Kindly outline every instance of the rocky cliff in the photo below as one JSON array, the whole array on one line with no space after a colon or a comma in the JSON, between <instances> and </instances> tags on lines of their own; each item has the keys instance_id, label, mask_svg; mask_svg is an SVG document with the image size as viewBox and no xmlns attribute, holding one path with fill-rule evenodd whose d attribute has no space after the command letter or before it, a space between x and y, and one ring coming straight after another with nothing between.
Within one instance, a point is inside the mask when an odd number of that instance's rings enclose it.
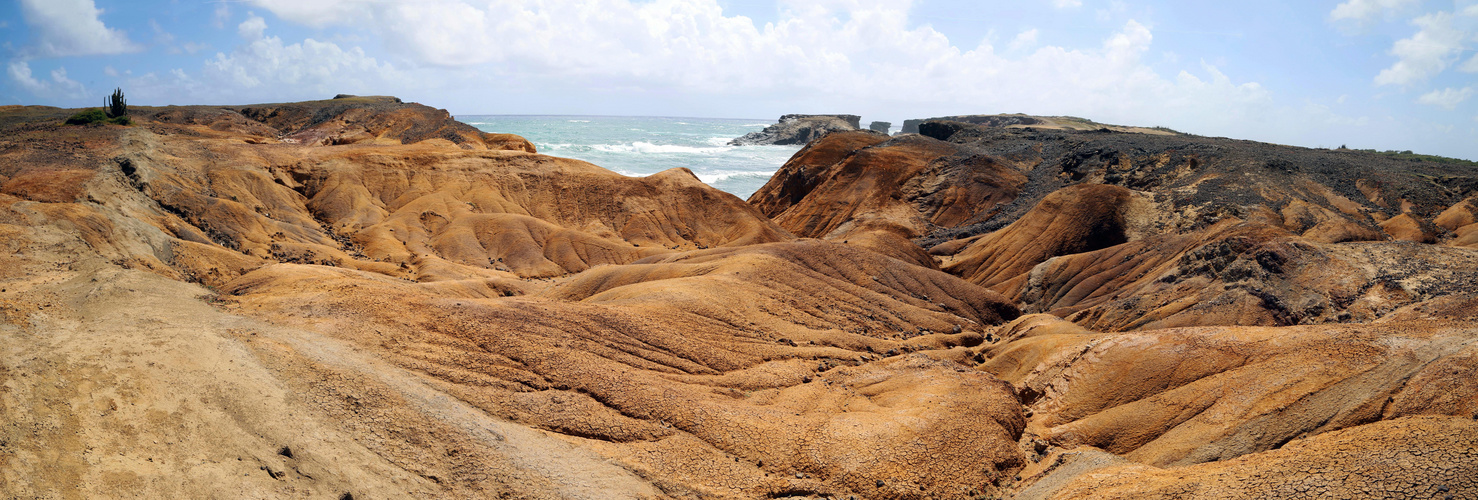
<instances>
[{"instance_id":1,"label":"rocky cliff","mask_svg":"<svg viewBox=\"0 0 1478 500\"><path fill-rule=\"evenodd\" d=\"M1478 248L1478 170L1471 164L1194 137L951 123L923 136L837 131L810 142L747 203L703 184L683 168L634 179L579 161L537 154L517 136L482 134L437 110L388 98L346 98L308 103L137 109L137 126L62 126L69 109L0 108L0 391L0 492L9 497L618 498L1287 498L1312 496L1475 497L1478 429Z\"/></svg>"},{"instance_id":2,"label":"rocky cliff","mask_svg":"<svg viewBox=\"0 0 1478 500\"><path fill-rule=\"evenodd\" d=\"M788 114L782 116L777 123L757 132L753 132L732 140L729 144L734 146L755 145L804 145L833 131L851 131L860 129L860 117L856 115L814 115Z\"/></svg>"},{"instance_id":3,"label":"rocky cliff","mask_svg":"<svg viewBox=\"0 0 1478 500\"><path fill-rule=\"evenodd\" d=\"M964 115L905 120L900 134L923 133L925 123L933 122L937 125L943 125L947 128L957 128L961 125L947 125L952 124L972 125L997 128L1026 128L1055 130L1102 131L1127 132L1162 135L1176 135L1180 133L1161 127L1152 128L1103 124L1079 117L1063 116L1046 117L1017 114L1001 114L997 115Z\"/></svg>"}]
</instances>

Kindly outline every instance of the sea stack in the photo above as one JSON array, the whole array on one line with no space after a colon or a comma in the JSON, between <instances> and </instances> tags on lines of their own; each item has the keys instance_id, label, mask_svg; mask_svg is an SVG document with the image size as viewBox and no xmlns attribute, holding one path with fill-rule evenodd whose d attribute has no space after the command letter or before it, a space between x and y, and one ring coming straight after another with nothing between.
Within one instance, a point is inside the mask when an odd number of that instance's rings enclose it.
<instances>
[{"instance_id":1,"label":"sea stack","mask_svg":"<svg viewBox=\"0 0 1478 500\"><path fill-rule=\"evenodd\" d=\"M891 123L882 121L873 121L869 127L870 130L884 134L888 134L891 128Z\"/></svg>"},{"instance_id":2,"label":"sea stack","mask_svg":"<svg viewBox=\"0 0 1478 500\"><path fill-rule=\"evenodd\" d=\"M749 145L803 145L834 131L860 130L860 116L843 114L814 115L794 114L782 115L777 123L757 132L750 133L730 141L730 145L738 146Z\"/></svg>"}]
</instances>

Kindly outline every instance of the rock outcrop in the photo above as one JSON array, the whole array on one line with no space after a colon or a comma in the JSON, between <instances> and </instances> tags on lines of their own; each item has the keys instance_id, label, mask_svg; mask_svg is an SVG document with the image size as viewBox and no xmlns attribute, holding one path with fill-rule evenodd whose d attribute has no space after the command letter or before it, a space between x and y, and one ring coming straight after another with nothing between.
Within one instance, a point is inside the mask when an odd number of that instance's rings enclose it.
<instances>
[{"instance_id":1,"label":"rock outcrop","mask_svg":"<svg viewBox=\"0 0 1478 500\"><path fill-rule=\"evenodd\" d=\"M892 126L890 122L877 121L873 121L869 126L869 130L883 134L889 134Z\"/></svg>"},{"instance_id":2,"label":"rock outcrop","mask_svg":"<svg viewBox=\"0 0 1478 500\"><path fill-rule=\"evenodd\" d=\"M337 145L367 143L382 144L409 144L421 142L442 142L468 149L514 150L535 152L534 146L523 138L509 134L489 134L453 119L449 112L413 103L403 103L399 98L382 96L362 97L342 94L330 100L237 107L194 106L138 109L135 114L150 113L153 121L160 123L203 125L213 130L248 135L251 142L281 142L316 145Z\"/></svg>"},{"instance_id":3,"label":"rock outcrop","mask_svg":"<svg viewBox=\"0 0 1478 500\"><path fill-rule=\"evenodd\" d=\"M1117 185L1146 195L1147 204L1135 216L1146 219L1145 231L1179 233L1199 230L1229 218L1266 223L1317 242L1378 241L1395 238L1386 227L1405 238L1451 245L1467 206L1462 203L1478 175L1461 164L1399 160L1374 153L1314 150L1191 136L985 127L958 122L930 122L952 127L947 139L898 137L894 140L933 140L942 145L925 152L907 153L907 163L932 165L878 184L859 161L903 143L879 142L862 147L827 168L815 164L806 169L808 179L824 179L834 171L859 170L836 185L770 183L750 198L761 206L783 197L791 214L768 213L791 231L817 237L804 228L824 224L832 227L884 217L939 255L952 255L965 245L959 241L997 230L1024 216L1050 193L1071 185L1087 183ZM901 194L885 208L868 209L838 221L819 207L857 203L880 191ZM1441 225L1434 221L1444 210L1452 210ZM776 178L788 178L792 169L787 165ZM885 173L897 167L875 165Z\"/></svg>"},{"instance_id":4,"label":"rock outcrop","mask_svg":"<svg viewBox=\"0 0 1478 500\"><path fill-rule=\"evenodd\" d=\"M860 129L860 117L856 115L816 115L788 114L782 116L776 124L767 127L762 131L750 133L730 141L730 145L736 146L755 145L804 145L829 133L836 131L851 131Z\"/></svg>"},{"instance_id":5,"label":"rock outcrop","mask_svg":"<svg viewBox=\"0 0 1478 500\"><path fill-rule=\"evenodd\" d=\"M1127 132L1158 135L1182 135L1177 132L1161 127L1152 128L1103 124L1082 118L1066 116L1043 117L1020 114L1002 114L998 115L965 115L906 120L899 134L924 133L926 123L954 123L993 128L1030 128L1037 129L1112 132ZM952 129L936 129L936 131L957 130L957 126ZM935 138L949 140L947 136Z\"/></svg>"}]
</instances>

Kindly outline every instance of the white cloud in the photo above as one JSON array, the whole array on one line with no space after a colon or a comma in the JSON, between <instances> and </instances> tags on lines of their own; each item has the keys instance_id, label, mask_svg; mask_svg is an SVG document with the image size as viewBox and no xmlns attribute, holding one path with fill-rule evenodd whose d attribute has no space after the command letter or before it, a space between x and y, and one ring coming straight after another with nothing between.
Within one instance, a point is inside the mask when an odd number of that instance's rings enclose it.
<instances>
[{"instance_id":1,"label":"white cloud","mask_svg":"<svg viewBox=\"0 0 1478 500\"><path fill-rule=\"evenodd\" d=\"M318 27L339 23L351 23L363 20L374 10L397 2L374 0L248 0L253 4L268 9L280 18L295 23ZM428 9L438 8L439 1L421 2Z\"/></svg>"},{"instance_id":2,"label":"white cloud","mask_svg":"<svg viewBox=\"0 0 1478 500\"><path fill-rule=\"evenodd\" d=\"M37 46L32 50L36 55L49 57L113 54L141 51L142 47L129 40L123 32L109 28L99 19L101 13L92 0L20 0L21 12L37 38Z\"/></svg>"},{"instance_id":3,"label":"white cloud","mask_svg":"<svg viewBox=\"0 0 1478 500\"><path fill-rule=\"evenodd\" d=\"M1063 9L1076 8L1082 6L1082 0L1052 0L1053 6L1058 9Z\"/></svg>"},{"instance_id":4,"label":"white cloud","mask_svg":"<svg viewBox=\"0 0 1478 500\"><path fill-rule=\"evenodd\" d=\"M173 43L175 39L174 35L165 31L159 23L151 18L148 23L155 34L154 43L158 45L169 45Z\"/></svg>"},{"instance_id":5,"label":"white cloud","mask_svg":"<svg viewBox=\"0 0 1478 500\"><path fill-rule=\"evenodd\" d=\"M358 47L344 49L333 43L307 39L299 43L286 44L278 37L265 35L267 25L262 18L252 15L238 27L238 33L249 42L229 54L219 53L205 64L203 74L206 80L216 85L217 92L238 95L243 97L282 95L282 88L289 88L298 96L320 96L351 91L359 92L379 89L381 85L401 78L399 72L388 63L381 63ZM176 70L173 82L160 80L153 83L179 83L190 79L183 71Z\"/></svg>"},{"instance_id":6,"label":"white cloud","mask_svg":"<svg viewBox=\"0 0 1478 500\"><path fill-rule=\"evenodd\" d=\"M1420 28L1411 38L1396 41L1390 53L1397 57L1398 61L1378 74L1374 81L1379 85L1400 85L1405 86L1421 82L1440 73L1452 64L1461 53L1470 34L1454 26L1454 15L1446 12L1438 12L1417 18L1411 22Z\"/></svg>"},{"instance_id":7,"label":"white cloud","mask_svg":"<svg viewBox=\"0 0 1478 500\"><path fill-rule=\"evenodd\" d=\"M162 104L172 104L179 103L182 96L200 97L208 91L217 92L221 91L221 87L217 86L208 89L198 81L187 74L181 69L175 69L168 72L165 78L152 72L136 77L129 76L123 86L129 89L128 93L130 100L139 103ZM220 98L221 94L213 94L208 97Z\"/></svg>"},{"instance_id":8,"label":"white cloud","mask_svg":"<svg viewBox=\"0 0 1478 500\"><path fill-rule=\"evenodd\" d=\"M21 87L37 96L46 97L61 96L71 98L79 98L86 97L86 91L82 84L70 79L67 75L65 68L60 67L50 72L51 78L50 82L36 79L27 61L13 61L8 66L7 71L9 76Z\"/></svg>"},{"instance_id":9,"label":"white cloud","mask_svg":"<svg viewBox=\"0 0 1478 500\"><path fill-rule=\"evenodd\" d=\"M378 94L413 88L422 89L433 87L438 80L423 72L424 81L413 81L392 65L369 56L359 47L342 47L338 44L310 39L291 44L269 34L269 27L262 17L249 13L246 20L238 24L237 31L244 42L228 52L218 52L204 63L197 74L177 68L163 73L150 72L136 77L123 71L130 97L139 103L170 104L209 102L252 103L327 98L339 93ZM206 45L186 42L181 47L189 52L204 50Z\"/></svg>"},{"instance_id":10,"label":"white cloud","mask_svg":"<svg viewBox=\"0 0 1478 500\"><path fill-rule=\"evenodd\" d=\"M1430 92L1419 97L1417 103L1438 106L1451 110L1456 108L1456 106L1465 101L1473 95L1476 90L1472 87L1466 87L1461 89L1447 88Z\"/></svg>"},{"instance_id":11,"label":"white cloud","mask_svg":"<svg viewBox=\"0 0 1478 500\"><path fill-rule=\"evenodd\" d=\"M1021 32L1009 43L1008 48L1011 50L1019 50L1033 47L1037 44L1038 30L1034 29L1025 30Z\"/></svg>"},{"instance_id":12,"label":"white cloud","mask_svg":"<svg viewBox=\"0 0 1478 500\"><path fill-rule=\"evenodd\" d=\"M238 33L241 38L249 41L261 39L267 27L264 19L253 14L249 14L247 19L238 25Z\"/></svg>"},{"instance_id":13,"label":"white cloud","mask_svg":"<svg viewBox=\"0 0 1478 500\"><path fill-rule=\"evenodd\" d=\"M42 94L49 90L48 86L44 83L34 78L28 63L24 61L13 61L8 66L8 73L12 80L18 84L23 88L34 94Z\"/></svg>"},{"instance_id":14,"label":"white cloud","mask_svg":"<svg viewBox=\"0 0 1478 500\"><path fill-rule=\"evenodd\" d=\"M73 80L67 77L67 73L65 67L60 67L51 71L52 82L57 90L62 92L69 97L75 98L86 97L86 92L84 86L80 83Z\"/></svg>"},{"instance_id":15,"label":"white cloud","mask_svg":"<svg viewBox=\"0 0 1478 500\"><path fill-rule=\"evenodd\" d=\"M1128 12L1128 5L1122 0L1113 0L1109 2L1107 7L1096 9L1095 14L1096 19L1102 22L1108 22Z\"/></svg>"},{"instance_id":16,"label":"white cloud","mask_svg":"<svg viewBox=\"0 0 1478 500\"><path fill-rule=\"evenodd\" d=\"M1151 30L1127 19L1099 45L1081 48L1040 46L1028 53L1017 53L986 41L974 46L957 45L927 25L908 22L912 2L893 0L780 0L778 20L757 27L749 18L725 16L717 0L350 0L253 0L253 4L283 19L314 26L343 25L366 29L380 39L397 41L389 47L413 63L422 93L428 85L496 86L552 95L571 88L570 96L664 91L670 95L786 96L816 107L908 109L917 116L967 112L1021 112L1085 115L1099 120L1187 127L1231 135L1298 120L1276 118L1270 92L1255 83L1239 83L1210 65L1169 78L1159 75L1144 58L1153 42ZM341 57L314 53L316 45L331 53L340 47L310 40L290 46L268 36L229 56L221 55L207 67L206 80L226 82L238 88L267 88L267 79L316 81L309 63ZM360 74L363 82L393 81L397 71L352 49L341 51L351 68L320 75L330 83L340 74ZM424 77L427 71L464 76L453 83ZM1027 32L1012 42L1033 41Z\"/></svg>"},{"instance_id":17,"label":"white cloud","mask_svg":"<svg viewBox=\"0 0 1478 500\"><path fill-rule=\"evenodd\" d=\"M226 22L230 21L231 13L228 2L219 2L213 13L212 20L212 25L218 29L224 29Z\"/></svg>"},{"instance_id":18,"label":"white cloud","mask_svg":"<svg viewBox=\"0 0 1478 500\"><path fill-rule=\"evenodd\" d=\"M1417 3L1417 0L1349 0L1336 6L1330 13L1330 18L1335 21L1344 20L1366 21L1386 12L1393 11Z\"/></svg>"}]
</instances>

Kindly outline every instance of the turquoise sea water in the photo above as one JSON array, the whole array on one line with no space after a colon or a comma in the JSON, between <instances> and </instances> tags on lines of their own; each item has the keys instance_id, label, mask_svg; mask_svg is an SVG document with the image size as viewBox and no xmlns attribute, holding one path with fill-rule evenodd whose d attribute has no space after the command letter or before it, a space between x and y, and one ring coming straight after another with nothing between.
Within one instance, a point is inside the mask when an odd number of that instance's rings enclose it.
<instances>
[{"instance_id":1,"label":"turquoise sea water","mask_svg":"<svg viewBox=\"0 0 1478 500\"><path fill-rule=\"evenodd\" d=\"M770 124L762 119L727 119L648 117L485 115L462 115L455 118L487 132L518 134L533 142L540 153L584 160L627 176L643 176L678 167L690 168L703 182L745 199L764 184L781 165L799 150L799 146L726 146L727 142L746 133L760 130Z\"/></svg>"}]
</instances>

